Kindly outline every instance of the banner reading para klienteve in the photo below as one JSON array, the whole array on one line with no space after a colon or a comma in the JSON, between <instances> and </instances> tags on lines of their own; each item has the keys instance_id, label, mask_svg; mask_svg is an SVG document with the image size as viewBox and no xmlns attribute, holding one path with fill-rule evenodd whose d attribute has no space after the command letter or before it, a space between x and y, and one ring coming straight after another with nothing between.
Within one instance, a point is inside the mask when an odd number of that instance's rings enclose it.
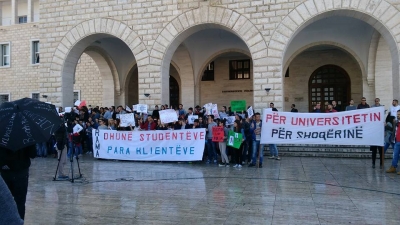
<instances>
[{"instance_id":1,"label":"banner reading para klienteve","mask_svg":"<svg viewBox=\"0 0 400 225\"><path fill-rule=\"evenodd\" d=\"M384 142L384 123L385 119L384 112L384 107L377 107L375 108L363 109L343 112L329 113L303 113L275 112L264 110L262 121L261 140L261 144L317 144L340 145L371 145L382 146Z\"/></svg>"},{"instance_id":2,"label":"banner reading para klienteve","mask_svg":"<svg viewBox=\"0 0 400 225\"><path fill-rule=\"evenodd\" d=\"M185 130L174 130L144 131L126 131L104 130L94 130L93 134L93 141L94 157L97 158L110 159L127 160L150 161L193 161L202 160L205 142L206 133L205 129L189 129Z\"/></svg>"}]
</instances>

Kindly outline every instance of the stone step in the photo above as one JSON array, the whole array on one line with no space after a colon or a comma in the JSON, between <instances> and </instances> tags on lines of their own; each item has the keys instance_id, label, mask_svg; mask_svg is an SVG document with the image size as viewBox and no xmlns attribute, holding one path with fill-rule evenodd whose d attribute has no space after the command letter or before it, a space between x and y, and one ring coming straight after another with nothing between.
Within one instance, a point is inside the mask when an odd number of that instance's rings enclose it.
<instances>
[{"instance_id":1,"label":"stone step","mask_svg":"<svg viewBox=\"0 0 400 225\"><path fill-rule=\"evenodd\" d=\"M278 145L279 155L283 156L306 157L318 157L339 158L371 158L372 154L368 146L339 146L317 145ZM385 154L385 158L392 158L393 149L389 148ZM269 148L267 144L264 149L264 155L269 155Z\"/></svg>"}]
</instances>

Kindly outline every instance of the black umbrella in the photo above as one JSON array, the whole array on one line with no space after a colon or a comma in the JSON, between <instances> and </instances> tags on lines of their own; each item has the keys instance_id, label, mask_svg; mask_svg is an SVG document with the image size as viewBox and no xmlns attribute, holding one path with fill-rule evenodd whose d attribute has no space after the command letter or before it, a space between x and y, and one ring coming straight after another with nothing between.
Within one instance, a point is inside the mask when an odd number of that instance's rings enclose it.
<instances>
[{"instance_id":1,"label":"black umbrella","mask_svg":"<svg viewBox=\"0 0 400 225\"><path fill-rule=\"evenodd\" d=\"M49 104L28 98L24 98L11 102L6 102L0 105L0 147L6 148L14 151L38 143L48 141L52 134L59 128L63 121L60 118L54 105Z\"/></svg>"}]
</instances>

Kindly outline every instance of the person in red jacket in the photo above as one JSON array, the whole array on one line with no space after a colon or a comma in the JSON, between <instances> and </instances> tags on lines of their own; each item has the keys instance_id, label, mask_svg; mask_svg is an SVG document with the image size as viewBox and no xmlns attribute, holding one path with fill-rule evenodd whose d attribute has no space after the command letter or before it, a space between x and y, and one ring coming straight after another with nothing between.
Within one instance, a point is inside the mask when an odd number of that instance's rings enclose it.
<instances>
[{"instance_id":1,"label":"person in red jacket","mask_svg":"<svg viewBox=\"0 0 400 225\"><path fill-rule=\"evenodd\" d=\"M140 129L143 130L156 130L156 128L157 124L154 121L152 117L153 116L148 116L147 121L144 123L140 124Z\"/></svg>"}]
</instances>

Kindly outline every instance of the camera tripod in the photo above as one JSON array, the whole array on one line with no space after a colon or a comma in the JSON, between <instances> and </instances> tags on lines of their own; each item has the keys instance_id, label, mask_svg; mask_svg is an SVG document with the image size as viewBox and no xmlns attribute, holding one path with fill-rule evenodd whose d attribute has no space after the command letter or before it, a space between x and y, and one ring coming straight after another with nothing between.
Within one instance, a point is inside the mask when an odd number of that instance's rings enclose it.
<instances>
[{"instance_id":1,"label":"camera tripod","mask_svg":"<svg viewBox=\"0 0 400 225\"><path fill-rule=\"evenodd\" d=\"M74 144L72 140L71 143L68 144L70 148L71 149L69 158L70 162L71 179L57 179L57 175L61 160L62 155L64 150L64 148L63 147L60 151L60 155L58 157L58 162L55 174L53 178L53 181L64 181L69 180L72 184L75 181L73 180L82 178L82 174L80 170L79 157L78 155L75 157L77 162L79 175L78 176L76 179L74 176L74 168L73 161L75 153L76 148L75 150L76 145Z\"/></svg>"}]
</instances>

